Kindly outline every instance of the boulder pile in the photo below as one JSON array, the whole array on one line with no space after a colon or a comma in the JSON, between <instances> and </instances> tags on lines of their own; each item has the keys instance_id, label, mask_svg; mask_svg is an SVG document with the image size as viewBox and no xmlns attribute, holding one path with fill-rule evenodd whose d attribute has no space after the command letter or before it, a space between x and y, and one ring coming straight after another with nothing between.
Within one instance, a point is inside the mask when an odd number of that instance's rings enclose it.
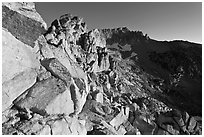
<instances>
[{"instance_id":1,"label":"boulder pile","mask_svg":"<svg viewBox=\"0 0 204 137\"><path fill-rule=\"evenodd\" d=\"M5 135L83 135L87 134L128 135L153 134L201 134L201 121L200 117L189 116L188 113L169 106L162 102L152 95L157 89L149 85L146 81L146 75L138 68L137 73L132 70L130 64L130 60L124 60L118 52L109 50L106 45L106 41L103 34L100 30L96 29L88 31L87 27L82 18L70 14L66 14L53 21L48 29L45 27L45 23L36 11L33 3L16 3L14 7L11 3L2 3L3 17L2 43L3 53L3 67L2 94L3 98L2 109L2 133Z\"/></svg>"}]
</instances>

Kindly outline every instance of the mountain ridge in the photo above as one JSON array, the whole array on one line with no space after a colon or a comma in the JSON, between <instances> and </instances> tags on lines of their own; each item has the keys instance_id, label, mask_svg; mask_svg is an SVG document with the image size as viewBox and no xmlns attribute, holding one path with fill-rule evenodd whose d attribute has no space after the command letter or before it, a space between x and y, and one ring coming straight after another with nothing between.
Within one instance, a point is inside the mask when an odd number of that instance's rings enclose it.
<instances>
[{"instance_id":1,"label":"mountain ridge","mask_svg":"<svg viewBox=\"0 0 204 137\"><path fill-rule=\"evenodd\" d=\"M3 16L2 44L3 52L3 70L2 95L3 99L2 108L2 134L7 135L84 135L88 134L97 135L103 134L110 135L135 135L146 134L150 135L157 134L171 135L180 134L202 134L202 96L200 96L200 89L202 73L201 68L202 61L199 47L191 49L190 43L174 41L174 44L163 42L159 42L151 39L140 31L131 31L125 27L111 31L98 29L88 30L86 25L82 18L69 14L65 14L54 20L47 29L45 23L35 10L33 3L4 3L3 14L8 16ZM196 83L198 88L196 92L187 91L192 87L184 87L190 83L194 89L192 82ZM179 56L173 52L175 50L183 54ZM27 13L28 10L33 13L31 17ZM15 5L13 10L10 5ZM169 63L172 59L173 64ZM175 42L178 46L174 46ZM166 65L167 61L170 65ZM181 93L185 90L185 94Z\"/></svg>"}]
</instances>

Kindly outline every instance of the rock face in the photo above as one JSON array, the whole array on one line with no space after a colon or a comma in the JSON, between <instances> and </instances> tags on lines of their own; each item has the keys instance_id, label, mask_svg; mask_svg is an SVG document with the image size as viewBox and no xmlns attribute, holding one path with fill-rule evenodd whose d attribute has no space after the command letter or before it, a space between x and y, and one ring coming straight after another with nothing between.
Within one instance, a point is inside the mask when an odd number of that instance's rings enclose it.
<instances>
[{"instance_id":1,"label":"rock face","mask_svg":"<svg viewBox=\"0 0 204 137\"><path fill-rule=\"evenodd\" d=\"M60 94L61 94L66 90L65 83L62 81L53 77L51 77L47 79L36 83L31 87L27 90L21 95L13 101L13 103L17 108L24 109L28 109L35 113L41 114L42 115L46 115L45 109L48 104L56 97Z\"/></svg>"},{"instance_id":2,"label":"rock face","mask_svg":"<svg viewBox=\"0 0 204 137\"><path fill-rule=\"evenodd\" d=\"M144 71L132 58L136 59L137 53L131 51L134 49L128 39L129 33L138 37L142 33L132 34L127 28L123 28L112 30L88 30L86 25L82 18L68 14L62 15L59 19L55 19L48 28L40 15L36 12L34 3L2 3L2 46L3 52L2 69L2 133L5 135L81 135L92 134L115 135L166 134L201 134L202 128L202 118L198 115L193 115L168 102L168 96L163 92L165 90L163 80ZM124 58L123 52L132 52L130 58ZM117 32L124 33L121 38L116 36ZM146 36L141 40L148 42L149 38ZM121 41L125 40L124 47L120 47ZM111 49L111 42L112 46L115 50ZM118 44L115 44L115 39ZM197 68L193 67L194 71Z\"/></svg>"},{"instance_id":3,"label":"rock face","mask_svg":"<svg viewBox=\"0 0 204 137\"><path fill-rule=\"evenodd\" d=\"M35 10L35 8L33 4L27 3L3 3L2 8L2 26L8 30L11 34L22 42L33 47L34 47L34 42L38 39L39 35L40 35L45 32L45 28L43 28L43 24L45 24L41 17ZM31 14L32 18L30 16Z\"/></svg>"}]
</instances>

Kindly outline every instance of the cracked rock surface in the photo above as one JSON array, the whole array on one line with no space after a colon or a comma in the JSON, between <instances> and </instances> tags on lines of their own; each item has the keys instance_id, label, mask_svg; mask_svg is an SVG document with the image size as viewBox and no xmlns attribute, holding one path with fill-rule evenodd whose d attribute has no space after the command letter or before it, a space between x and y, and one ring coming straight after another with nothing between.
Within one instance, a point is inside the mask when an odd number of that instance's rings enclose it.
<instances>
[{"instance_id":1,"label":"cracked rock surface","mask_svg":"<svg viewBox=\"0 0 204 137\"><path fill-rule=\"evenodd\" d=\"M202 134L202 116L197 108L192 108L198 104L189 104L189 96L185 95L182 101L184 100L184 105L176 104L177 98L174 96L182 97L174 88L180 89L179 84L185 74L184 71L189 70L189 78L195 78L200 77L200 67L188 65L191 69L186 68L188 64L179 63L185 66L173 69L166 66L170 72L169 81L164 78L167 71L162 71L160 77L151 73L145 65L140 63L145 61L147 54L141 46L138 51L137 42L142 43L147 43L151 41L149 37L141 35L141 32L132 32L126 28L110 29L98 30L100 29L88 30L86 25L82 18L69 14L65 14L54 20L48 28L43 20L36 10L34 3L2 3L2 48L3 50L2 63L2 135L178 135L193 135ZM151 51L151 61L160 65L173 56L171 51L160 55ZM160 59L164 56L167 58L164 62ZM136 43L133 47L131 42ZM194 95L193 99L199 95ZM183 60L182 56L178 59Z\"/></svg>"}]
</instances>

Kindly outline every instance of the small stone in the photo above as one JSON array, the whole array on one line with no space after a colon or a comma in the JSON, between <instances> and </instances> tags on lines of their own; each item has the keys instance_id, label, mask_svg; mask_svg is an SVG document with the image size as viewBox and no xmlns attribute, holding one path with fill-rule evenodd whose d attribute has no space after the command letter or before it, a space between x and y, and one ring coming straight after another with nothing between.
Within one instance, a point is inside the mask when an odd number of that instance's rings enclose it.
<instances>
[{"instance_id":1,"label":"small stone","mask_svg":"<svg viewBox=\"0 0 204 137\"><path fill-rule=\"evenodd\" d=\"M191 116L189 124L187 127L187 128L189 132L193 132L194 128L196 125L196 121L193 116L192 118Z\"/></svg>"},{"instance_id":2,"label":"small stone","mask_svg":"<svg viewBox=\"0 0 204 137\"><path fill-rule=\"evenodd\" d=\"M129 115L129 107L122 107L122 108L119 114L114 118L110 121L110 123L113 127L117 128L128 119Z\"/></svg>"},{"instance_id":3,"label":"small stone","mask_svg":"<svg viewBox=\"0 0 204 137\"><path fill-rule=\"evenodd\" d=\"M51 126L52 130L51 128L53 135L69 135L71 133L69 129L68 130L68 126L66 122L64 121L66 120L58 120Z\"/></svg>"},{"instance_id":4,"label":"small stone","mask_svg":"<svg viewBox=\"0 0 204 137\"><path fill-rule=\"evenodd\" d=\"M95 97L95 100L100 103L103 104L103 93L99 92L98 92Z\"/></svg>"},{"instance_id":5,"label":"small stone","mask_svg":"<svg viewBox=\"0 0 204 137\"><path fill-rule=\"evenodd\" d=\"M120 125L119 129L117 131L118 135L122 135L126 134L127 131L126 131L124 126L122 125Z\"/></svg>"},{"instance_id":6,"label":"small stone","mask_svg":"<svg viewBox=\"0 0 204 137\"><path fill-rule=\"evenodd\" d=\"M102 106L103 110L106 114L111 114L112 111L110 107L105 105L106 106Z\"/></svg>"}]
</instances>

